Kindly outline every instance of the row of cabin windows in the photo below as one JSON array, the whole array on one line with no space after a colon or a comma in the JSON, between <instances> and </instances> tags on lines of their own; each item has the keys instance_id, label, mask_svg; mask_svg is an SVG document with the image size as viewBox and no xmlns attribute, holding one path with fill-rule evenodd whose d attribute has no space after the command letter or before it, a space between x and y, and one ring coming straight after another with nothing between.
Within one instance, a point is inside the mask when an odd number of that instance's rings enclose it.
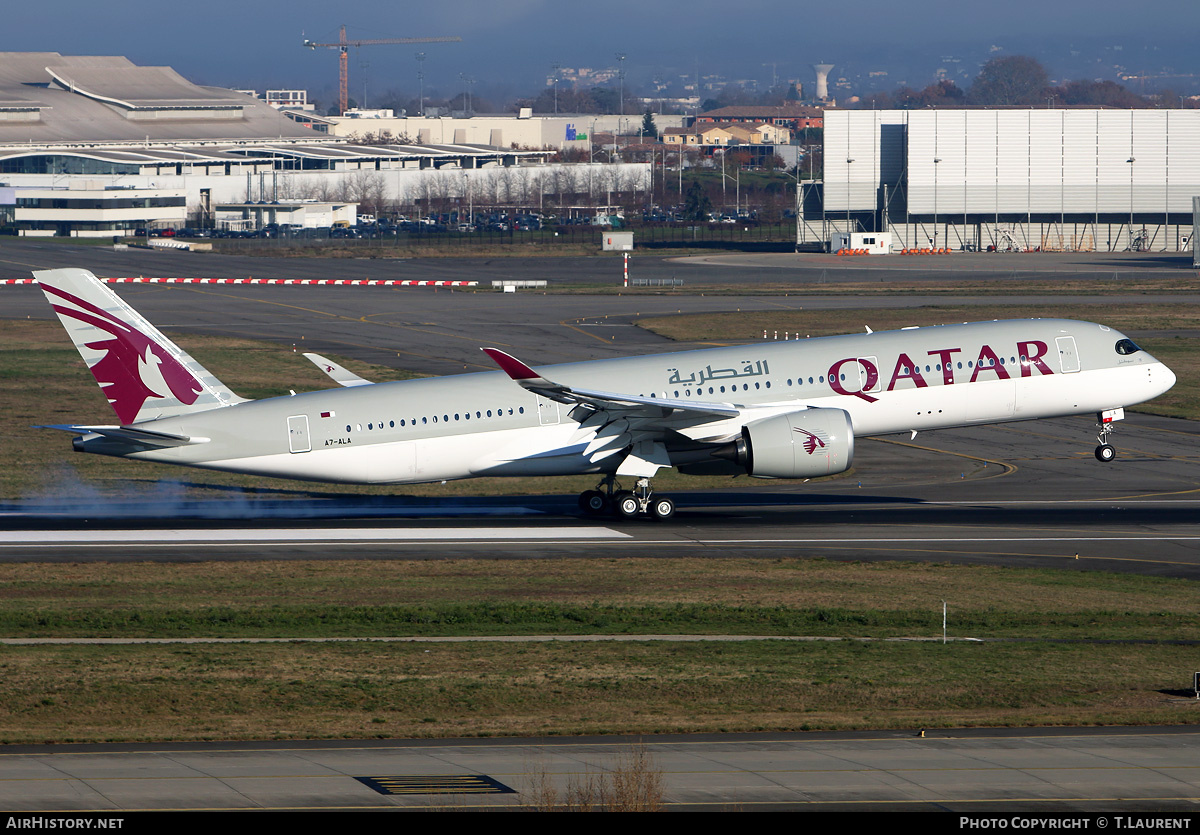
<instances>
[{"instance_id":1,"label":"row of cabin windows","mask_svg":"<svg viewBox=\"0 0 1200 835\"><path fill-rule=\"evenodd\" d=\"M521 407L510 407L493 410L476 410L475 419L483 419L525 413L525 408ZM434 415L417 418L399 420L399 427L439 424L439 416ZM441 423L471 419L470 411L461 413L454 413L452 419L450 414L443 414L440 418ZM366 431L385 428L384 421L366 423ZM347 424L346 433L365 430L362 423L354 425ZM395 428L398 423L394 420L390 420L386 424L387 428Z\"/></svg>"},{"instance_id":2,"label":"row of cabin windows","mask_svg":"<svg viewBox=\"0 0 1200 835\"><path fill-rule=\"evenodd\" d=\"M807 383L811 385L815 383L823 384L827 381L824 375L819 375L815 378L811 376L807 378ZM707 387L707 394L726 393L727 387L723 385L718 387ZM942 363L927 365L923 368L926 373L943 370ZM999 357L999 365L1016 364L1016 357L1009 357L1007 363L1004 357ZM979 367L993 367L997 364L993 358L979 363ZM771 388L771 381L763 383L754 383L754 389ZM904 365L901 369L901 374L908 375L912 373L912 369ZM795 378L795 385L801 386L805 385L805 378ZM977 365L972 361L967 361L965 365L966 369L972 369ZM705 394L705 389L699 388L694 391L697 396ZM727 388L731 394L738 390L737 384ZM681 393L687 397L692 396L692 390L686 389ZM1028 363L1028 357L1023 354L1020 358L1022 364ZM673 390L673 396L678 399L681 395L680 390ZM744 392L749 390L750 384L742 384L741 388ZM964 363L960 361L956 365L959 370L964 369ZM793 380L789 378L786 383L790 388L793 384ZM840 374L839 379L844 382L846 378L846 374ZM670 397L672 392L663 392L664 397ZM656 397L657 393L651 392L650 397Z\"/></svg>"},{"instance_id":3,"label":"row of cabin windows","mask_svg":"<svg viewBox=\"0 0 1200 835\"><path fill-rule=\"evenodd\" d=\"M479 419L504 416L506 410L502 408L494 410L477 410L474 416ZM418 426L418 419L421 425L436 424L440 421L437 415L411 419L411 426ZM806 378L808 384L823 384L827 381L824 375ZM707 387L707 394L726 393L728 388L723 385L718 387ZM454 413L453 421L472 419L470 411L462 413ZM925 372L942 371L942 364L925 365ZM367 423L367 431L384 428L384 422ZM754 389L771 388L771 381L763 383L754 382ZM990 359L986 362L978 363L982 367L993 367L996 360ZM443 414L440 419L444 423L448 423L452 420L449 414ZM901 369L902 374L907 375L912 373L912 369L904 365ZM795 378L795 385L800 386L805 384L804 378ZM406 418L399 421L401 428L408 426L410 422ZM387 428L395 428L397 423L393 420L387 422ZM976 367L974 361L966 361L967 369ZM516 407L515 413L524 415L524 407ZM355 430L354 426L348 424L346 428L347 434ZM507 407L507 415L514 415L514 407ZM728 386L729 392L737 392L737 385ZM683 396L692 396L692 390L684 389ZM698 388L695 393L699 396L705 393L704 388ZM674 397L678 399L682 393L678 390L673 390ZM743 383L742 391L748 391L750 387L748 383ZM793 385L793 381L790 377L785 383L789 387ZM1027 357L1023 354L1020 359L1022 363L1028 362ZM957 369L962 369L965 365L961 361L957 363ZM1016 357L1010 357L1007 362L1016 363ZM363 431L363 424L357 424L357 431ZM1001 365L1006 365L1005 358L1001 357L999 361ZM840 374L840 380L845 382L846 374ZM656 392L651 392L650 397L658 397ZM669 396L668 392L664 392L663 397Z\"/></svg>"}]
</instances>

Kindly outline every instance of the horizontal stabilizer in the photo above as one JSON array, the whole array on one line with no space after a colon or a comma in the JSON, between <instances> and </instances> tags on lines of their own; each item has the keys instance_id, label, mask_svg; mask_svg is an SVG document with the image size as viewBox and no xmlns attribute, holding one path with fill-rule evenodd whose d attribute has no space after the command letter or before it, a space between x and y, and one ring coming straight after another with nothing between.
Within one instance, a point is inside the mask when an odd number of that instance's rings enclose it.
<instances>
[{"instance_id":1,"label":"horizontal stabilizer","mask_svg":"<svg viewBox=\"0 0 1200 835\"><path fill-rule=\"evenodd\" d=\"M192 437L142 429L129 426L121 426L53 425L35 426L78 434L95 434L104 436L114 440L135 444L159 447L175 447L196 444L208 443L209 438Z\"/></svg>"},{"instance_id":2,"label":"horizontal stabilizer","mask_svg":"<svg viewBox=\"0 0 1200 835\"><path fill-rule=\"evenodd\" d=\"M351 387L374 384L372 382L350 372L342 366L316 353L305 353L302 355L315 364L318 368L335 382L344 387Z\"/></svg>"}]
</instances>

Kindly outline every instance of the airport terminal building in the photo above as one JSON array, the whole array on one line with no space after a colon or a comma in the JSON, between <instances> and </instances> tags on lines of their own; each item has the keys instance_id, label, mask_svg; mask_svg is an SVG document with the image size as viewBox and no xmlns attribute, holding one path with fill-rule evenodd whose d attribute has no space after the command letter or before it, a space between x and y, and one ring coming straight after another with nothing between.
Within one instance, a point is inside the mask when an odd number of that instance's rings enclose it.
<instances>
[{"instance_id":1,"label":"airport terminal building","mask_svg":"<svg viewBox=\"0 0 1200 835\"><path fill-rule=\"evenodd\" d=\"M871 111L832 110L825 113L823 181L801 183L797 248L826 246L836 232L891 232L894 249L1090 251L1176 251L1190 248L1193 219L1192 197L1200 194L1200 110L1064 109L951 109Z\"/></svg>"},{"instance_id":2,"label":"airport terminal building","mask_svg":"<svg viewBox=\"0 0 1200 835\"><path fill-rule=\"evenodd\" d=\"M195 85L167 67L141 67L119 56L64 56L57 53L0 53L0 224L25 235L107 236L147 228L182 225L183 219L211 226L217 204L306 200L410 204L449 199L538 204L545 193L590 194L643 189L649 177L649 164L570 166L546 163L550 153L465 143L367 145L315 131L288 118L264 101L237 91Z\"/></svg>"}]
</instances>

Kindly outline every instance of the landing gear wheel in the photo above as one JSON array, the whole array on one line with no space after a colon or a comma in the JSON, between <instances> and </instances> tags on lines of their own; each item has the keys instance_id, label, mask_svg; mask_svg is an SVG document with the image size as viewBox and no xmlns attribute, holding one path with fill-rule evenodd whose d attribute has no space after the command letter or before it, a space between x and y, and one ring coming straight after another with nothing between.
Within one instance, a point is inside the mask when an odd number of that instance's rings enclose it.
<instances>
[{"instance_id":1,"label":"landing gear wheel","mask_svg":"<svg viewBox=\"0 0 1200 835\"><path fill-rule=\"evenodd\" d=\"M1115 449L1112 445L1106 444L1101 444L1095 448L1095 456L1097 460L1105 463L1113 461L1117 454Z\"/></svg>"},{"instance_id":2,"label":"landing gear wheel","mask_svg":"<svg viewBox=\"0 0 1200 835\"><path fill-rule=\"evenodd\" d=\"M641 514L641 504L633 494L628 492L617 493L615 504L618 514L626 518L635 518Z\"/></svg>"},{"instance_id":3,"label":"landing gear wheel","mask_svg":"<svg viewBox=\"0 0 1200 835\"><path fill-rule=\"evenodd\" d=\"M655 519L663 521L670 519L675 514L675 504L673 500L668 497L657 497L651 502L650 509L652 515Z\"/></svg>"},{"instance_id":4,"label":"landing gear wheel","mask_svg":"<svg viewBox=\"0 0 1200 835\"><path fill-rule=\"evenodd\" d=\"M579 505L581 510L591 515L599 515L605 512L608 501L606 496L601 492L597 490L589 490L580 494L579 499Z\"/></svg>"}]
</instances>

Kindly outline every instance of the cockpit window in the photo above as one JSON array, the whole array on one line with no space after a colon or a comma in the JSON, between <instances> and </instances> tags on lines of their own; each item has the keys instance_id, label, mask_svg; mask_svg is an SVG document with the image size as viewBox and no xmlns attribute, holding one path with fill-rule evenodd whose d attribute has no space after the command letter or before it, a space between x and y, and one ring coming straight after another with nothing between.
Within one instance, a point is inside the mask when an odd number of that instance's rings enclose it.
<instances>
[{"instance_id":1,"label":"cockpit window","mask_svg":"<svg viewBox=\"0 0 1200 835\"><path fill-rule=\"evenodd\" d=\"M1115 347L1115 351L1120 355L1129 355L1141 351L1140 347L1138 346L1132 341L1126 338L1116 342Z\"/></svg>"}]
</instances>

